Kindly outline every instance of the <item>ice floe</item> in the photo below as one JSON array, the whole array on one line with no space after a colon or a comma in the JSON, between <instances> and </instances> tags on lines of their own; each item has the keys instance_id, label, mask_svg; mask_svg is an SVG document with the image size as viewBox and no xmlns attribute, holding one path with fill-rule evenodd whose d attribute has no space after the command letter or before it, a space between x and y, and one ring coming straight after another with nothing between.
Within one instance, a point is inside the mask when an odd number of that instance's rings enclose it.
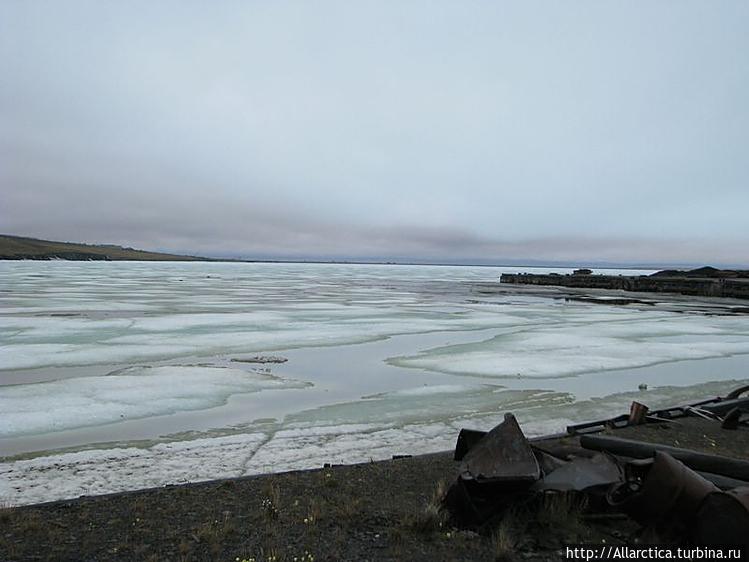
<instances>
[{"instance_id":1,"label":"ice floe","mask_svg":"<svg viewBox=\"0 0 749 562\"><path fill-rule=\"evenodd\" d=\"M128 419L158 416L181 411L211 408L223 403L233 394L256 392L266 389L303 388L305 383L239 369L197 366L169 366L147 367L124 368L104 376L77 377L42 383L0 387L0 437L45 433L80 427L106 424Z\"/></svg>"},{"instance_id":2,"label":"ice floe","mask_svg":"<svg viewBox=\"0 0 749 562\"><path fill-rule=\"evenodd\" d=\"M634 397L653 407L719 394L736 383L729 374L685 370L686 375L658 370L674 361L702 361L749 354L749 316L710 316L688 305L621 307L501 291L495 285L503 268L411 267L319 264L5 263L0 263L0 445L11 443L24 457L0 453L0 502L27 503L189 481L319 466L326 462L351 462L450 449L460 426L489 428L513 410L529 435L561 430L567 423L602 417L626 408ZM230 359L273 352L289 357L288 363L270 366L273 376ZM127 434L135 426L169 418L171 433ZM36 440L53 445L15 446ZM648 391L635 391L640 382L648 382ZM740 361L731 368L744 375ZM647 372L627 372L647 365Z\"/></svg>"},{"instance_id":3,"label":"ice floe","mask_svg":"<svg viewBox=\"0 0 749 562\"><path fill-rule=\"evenodd\" d=\"M749 353L749 323L745 318L723 317L695 317L670 315L639 319L635 316L619 322L602 322L591 312L587 322L569 322L543 326L525 327L516 331L499 335L484 341L426 350L414 355L391 358L389 362L397 366L417 368L452 374L501 378L524 377L544 378L568 376L596 371L603 372L689 359L701 359Z\"/></svg>"}]
</instances>

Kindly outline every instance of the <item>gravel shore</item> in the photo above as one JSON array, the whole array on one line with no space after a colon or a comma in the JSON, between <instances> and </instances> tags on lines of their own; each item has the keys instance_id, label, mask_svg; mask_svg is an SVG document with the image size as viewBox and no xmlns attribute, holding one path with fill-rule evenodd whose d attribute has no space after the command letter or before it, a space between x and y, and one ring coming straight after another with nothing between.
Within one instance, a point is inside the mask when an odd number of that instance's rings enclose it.
<instances>
[{"instance_id":1,"label":"gravel shore","mask_svg":"<svg viewBox=\"0 0 749 562\"><path fill-rule=\"evenodd\" d=\"M33 560L76 561L276 561L371 560L560 560L567 543L632 544L640 528L632 521L617 513L600 513L563 495L520 505L500 522L475 530L457 529L439 509L440 496L456 476L458 465L448 452L392 460L173 486L20 507L0 508L0 560L10 562ZM676 423L652 424L615 431L620 436L685 447L740 458L749 454L749 431L725 431L715 422L686 418ZM575 447L575 437L553 440L558 445Z\"/></svg>"}]
</instances>

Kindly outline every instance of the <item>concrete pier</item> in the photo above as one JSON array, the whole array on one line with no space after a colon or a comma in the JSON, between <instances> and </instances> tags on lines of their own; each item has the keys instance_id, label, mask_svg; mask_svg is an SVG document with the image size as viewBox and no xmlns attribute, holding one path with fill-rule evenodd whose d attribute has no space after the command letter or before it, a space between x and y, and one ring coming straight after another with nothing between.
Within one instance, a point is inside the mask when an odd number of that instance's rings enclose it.
<instances>
[{"instance_id":1,"label":"concrete pier","mask_svg":"<svg viewBox=\"0 0 749 562\"><path fill-rule=\"evenodd\" d=\"M596 275L585 272L565 275L555 274L502 274L500 282L514 284L557 286L576 288L609 289L642 292L652 292L673 293L698 296L725 297L744 299L749 299L749 271L720 270L709 268L701 268L693 271L664 271L648 276Z\"/></svg>"}]
</instances>

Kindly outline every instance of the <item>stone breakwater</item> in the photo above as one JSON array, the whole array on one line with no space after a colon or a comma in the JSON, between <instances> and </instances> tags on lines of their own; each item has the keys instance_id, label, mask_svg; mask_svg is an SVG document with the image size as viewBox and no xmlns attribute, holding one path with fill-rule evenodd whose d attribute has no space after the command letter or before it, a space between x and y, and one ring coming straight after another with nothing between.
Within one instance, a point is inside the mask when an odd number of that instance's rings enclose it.
<instances>
[{"instance_id":1,"label":"stone breakwater","mask_svg":"<svg viewBox=\"0 0 749 562\"><path fill-rule=\"evenodd\" d=\"M649 276L637 276L578 274L501 274L500 283L554 286L589 289L608 289L638 292L649 292L672 293L695 296L724 297L743 299L749 299L749 277L697 277L689 275L690 271L683 274L656 274Z\"/></svg>"}]
</instances>

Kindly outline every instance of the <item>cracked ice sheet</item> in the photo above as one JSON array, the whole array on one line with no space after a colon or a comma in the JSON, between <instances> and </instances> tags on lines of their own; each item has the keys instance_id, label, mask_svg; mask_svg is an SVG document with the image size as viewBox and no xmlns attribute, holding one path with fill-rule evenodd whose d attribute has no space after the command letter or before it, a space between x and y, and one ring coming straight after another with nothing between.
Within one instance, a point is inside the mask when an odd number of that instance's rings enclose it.
<instances>
[{"instance_id":1,"label":"cracked ice sheet","mask_svg":"<svg viewBox=\"0 0 749 562\"><path fill-rule=\"evenodd\" d=\"M148 448L120 448L66 453L10 462L0 463L0 499L12 505L18 505L73 498L83 495L92 495L242 475L246 471L244 465L268 436L263 433L252 433L179 442L161 443Z\"/></svg>"},{"instance_id":2,"label":"cracked ice sheet","mask_svg":"<svg viewBox=\"0 0 749 562\"><path fill-rule=\"evenodd\" d=\"M621 393L575 403L568 394L537 391L504 391L492 385L446 385L434 387L420 387L376 395L363 401L320 408L293 416L275 432L264 431L157 444L148 448L123 448L66 453L0 463L0 500L17 505L170 484L298 469L320 468L324 463L349 463L388 459L394 454L422 454L453 449L459 428L469 427L487 430L503 420L504 411L513 410L528 437L560 431L569 423L608 417L614 412L623 411L634 398L654 408L689 402L698 397L720 394L727 387L746 385L747 379L706 383L689 387L664 387L643 391ZM406 399L412 404L411 421L398 423L398 412L403 409ZM444 420L437 419L447 399L451 404L451 418ZM379 412L380 421L370 421Z\"/></svg>"},{"instance_id":3,"label":"cracked ice sheet","mask_svg":"<svg viewBox=\"0 0 749 562\"><path fill-rule=\"evenodd\" d=\"M554 411L555 406L561 406L571 401L573 397L564 393L529 390L508 390L495 385L449 385L422 386L374 395L359 401L331 405L288 416L284 428L276 432L251 460L247 470L254 472L318 467L327 462L336 463L363 462L390 458L394 454L420 454L451 449L460 428L476 420L519 408L529 412L535 410ZM446 402L450 404L449 412L444 411ZM542 426L537 423L537 430L541 432Z\"/></svg>"},{"instance_id":4,"label":"cracked ice sheet","mask_svg":"<svg viewBox=\"0 0 749 562\"><path fill-rule=\"evenodd\" d=\"M643 401L653 409L687 403L696 399L720 395L728 387L738 387L749 382L745 379L704 383L690 387L665 386L644 391L624 392L578 402L565 393L503 390L492 385L446 385L431 387L419 387L381 394L361 402L335 405L291 416L286 428L279 431L257 452L248 465L249 473L320 467L325 463L349 463L390 458L394 454L423 454L453 449L460 428L466 427L489 430L503 420L505 412L514 411L528 437L557 433L572 423L608 418L615 413L626 411L633 400ZM436 414L449 401L451 413L442 420L435 420ZM411 421L401 425L397 421L408 404ZM388 423L358 423L378 417Z\"/></svg>"},{"instance_id":5,"label":"cracked ice sheet","mask_svg":"<svg viewBox=\"0 0 749 562\"><path fill-rule=\"evenodd\" d=\"M749 354L749 319L742 317L712 316L714 317L660 315L642 320L638 317L622 322L589 322L597 318L593 314L587 323L567 323L549 326L533 326L511 333L505 333L481 342L443 347L424 351L414 355L391 358L387 361L396 366L425 369L450 374L502 378L528 377L532 378L561 377L591 372L631 368L689 359L702 359L743 354Z\"/></svg>"},{"instance_id":6,"label":"cracked ice sheet","mask_svg":"<svg viewBox=\"0 0 749 562\"><path fill-rule=\"evenodd\" d=\"M255 433L159 444L146 449L132 448L81 451L0 463L0 500L11 505L20 505L175 484L262 473L322 467L324 463L351 463L388 459L394 454L419 454L449 449L454 445L455 429L451 424L433 423L393 427L359 424L315 427L304 430L280 431L266 444L267 434Z\"/></svg>"},{"instance_id":7,"label":"cracked ice sheet","mask_svg":"<svg viewBox=\"0 0 749 562\"><path fill-rule=\"evenodd\" d=\"M160 319L133 319L117 322L96 320L32 318L14 319L16 332L9 333L0 349L0 369L23 369L51 366L87 365L160 359L198 353L202 355L236 352L258 352L289 348L352 344L375 340L399 334L425 333L446 330L472 330L521 324L529 321L510 315L498 315L484 311L440 312L415 310L405 314L387 314L383 310L359 310L359 316L350 319L351 311L335 312L324 318L266 314L209 314L204 324L194 315L185 315L186 326L180 325L183 319L178 315Z\"/></svg>"},{"instance_id":8,"label":"cracked ice sheet","mask_svg":"<svg viewBox=\"0 0 749 562\"><path fill-rule=\"evenodd\" d=\"M157 367L129 367L101 376L77 377L48 382L0 387L0 437L11 437L99 425L121 421L162 415L183 411L206 409L224 404L232 394L259 392L266 389L304 388L309 384L236 368L196 366L161 366Z\"/></svg>"},{"instance_id":9,"label":"cracked ice sheet","mask_svg":"<svg viewBox=\"0 0 749 562\"><path fill-rule=\"evenodd\" d=\"M136 448L80 451L0 463L0 500L15 504L29 503L155 486L171 483L211 479L257 473L321 467L325 462L348 463L390 458L392 454L433 452L450 448L460 424L477 410L496 411L496 407L509 408L519 404L549 405L565 400L561 394L529 391L506 391L494 385L439 385L431 387L418 387L375 395L364 400L328 406L289 416L278 430L270 434L261 431L224 437L206 437L189 441L167 442L144 449ZM446 398L452 401L450 421L440 420ZM405 419L402 412L407 406L409 411Z\"/></svg>"},{"instance_id":10,"label":"cracked ice sheet","mask_svg":"<svg viewBox=\"0 0 749 562\"><path fill-rule=\"evenodd\" d=\"M428 424L411 424L400 427L387 427L372 425L364 430L360 425L356 430L345 426L335 426L314 428L302 433L294 430L278 432L268 443L263 446L251 460L247 467L248 474L322 467L325 463L346 464L388 459L395 454L419 454L447 450L454 446L455 436L454 426L439 422Z\"/></svg>"}]
</instances>

